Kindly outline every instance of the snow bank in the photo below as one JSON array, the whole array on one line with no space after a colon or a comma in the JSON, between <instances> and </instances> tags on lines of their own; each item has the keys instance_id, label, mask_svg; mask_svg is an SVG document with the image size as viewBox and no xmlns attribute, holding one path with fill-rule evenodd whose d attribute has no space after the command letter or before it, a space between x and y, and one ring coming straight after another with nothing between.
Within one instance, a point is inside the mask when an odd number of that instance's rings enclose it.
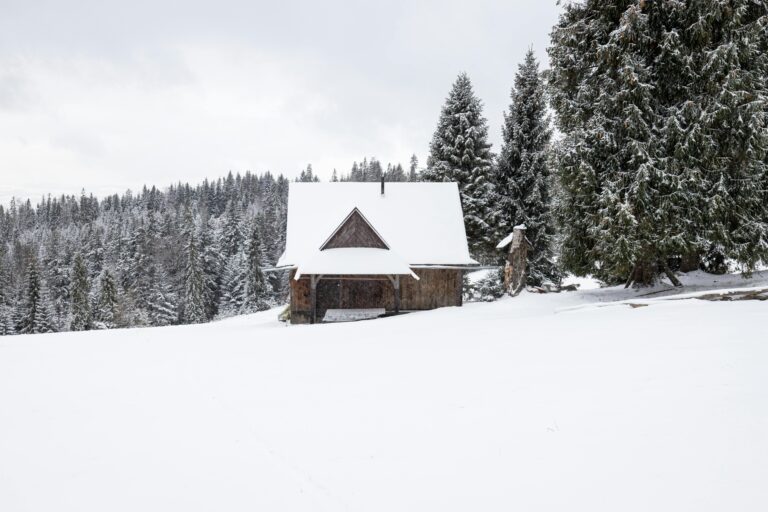
<instances>
[{"instance_id":1,"label":"snow bank","mask_svg":"<svg viewBox=\"0 0 768 512\"><path fill-rule=\"evenodd\" d=\"M633 296L637 292L603 289L559 294L524 294L517 298L357 323L286 327L275 321L276 310L199 326L0 338L0 511L29 511L392 510L679 511L768 510L768 344L765 302L720 303L692 300L658 301L647 307L602 307L562 310L570 306Z\"/></svg>"}]
</instances>

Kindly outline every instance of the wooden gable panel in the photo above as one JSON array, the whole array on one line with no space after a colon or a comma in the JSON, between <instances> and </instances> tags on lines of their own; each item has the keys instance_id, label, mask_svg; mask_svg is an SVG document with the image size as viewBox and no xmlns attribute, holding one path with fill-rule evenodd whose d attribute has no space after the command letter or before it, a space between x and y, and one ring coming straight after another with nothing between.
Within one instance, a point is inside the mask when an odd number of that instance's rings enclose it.
<instances>
[{"instance_id":1,"label":"wooden gable panel","mask_svg":"<svg viewBox=\"0 0 768 512\"><path fill-rule=\"evenodd\" d=\"M373 248L388 249L387 245L356 208L323 245L320 250L339 248Z\"/></svg>"}]
</instances>

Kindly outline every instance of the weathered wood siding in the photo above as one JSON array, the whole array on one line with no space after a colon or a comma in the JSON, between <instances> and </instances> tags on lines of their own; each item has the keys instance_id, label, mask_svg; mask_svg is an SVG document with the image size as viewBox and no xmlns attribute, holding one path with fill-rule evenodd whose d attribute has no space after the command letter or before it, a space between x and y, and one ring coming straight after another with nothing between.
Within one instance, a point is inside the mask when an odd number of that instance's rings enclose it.
<instances>
[{"instance_id":1,"label":"weathered wood siding","mask_svg":"<svg viewBox=\"0 0 768 512\"><path fill-rule=\"evenodd\" d=\"M296 271L292 270L289 275L290 293L291 323L297 324L310 323L311 315L311 311L310 282L309 278L302 278L298 280L294 279Z\"/></svg>"},{"instance_id":2,"label":"weathered wood siding","mask_svg":"<svg viewBox=\"0 0 768 512\"><path fill-rule=\"evenodd\" d=\"M391 282L383 276L369 276L369 280L363 276L354 276L356 280L351 280L327 278L320 281L317 288L317 319L321 320L327 309L347 309L384 308L388 311L394 310L394 288ZM462 271L445 269L417 269L416 273L421 279L417 280L409 276L401 276L401 310L425 310L449 306L460 306L462 302ZM308 277L294 280L292 271L290 282L291 290L291 323L309 323L311 315L310 281Z\"/></svg>"},{"instance_id":3,"label":"weathered wood siding","mask_svg":"<svg viewBox=\"0 0 768 512\"><path fill-rule=\"evenodd\" d=\"M421 278L417 281L411 277L401 277L401 310L426 310L441 307L462 306L462 271L451 269L415 269L414 272Z\"/></svg>"},{"instance_id":4,"label":"weathered wood siding","mask_svg":"<svg viewBox=\"0 0 768 512\"><path fill-rule=\"evenodd\" d=\"M366 221L356 209L344 223L323 246L322 249L343 248L359 247L366 248L376 248L387 249L386 245L375 231Z\"/></svg>"}]
</instances>

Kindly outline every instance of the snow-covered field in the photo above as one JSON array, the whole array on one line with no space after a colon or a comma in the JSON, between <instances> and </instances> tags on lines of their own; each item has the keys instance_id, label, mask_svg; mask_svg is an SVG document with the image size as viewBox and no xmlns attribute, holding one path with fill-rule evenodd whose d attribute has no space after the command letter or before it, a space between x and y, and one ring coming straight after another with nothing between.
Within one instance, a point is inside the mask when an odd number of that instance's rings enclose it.
<instances>
[{"instance_id":1,"label":"snow-covered field","mask_svg":"<svg viewBox=\"0 0 768 512\"><path fill-rule=\"evenodd\" d=\"M35 511L488 511L768 511L768 302L708 302L682 295L707 289L768 286L768 272L747 281L735 276L685 275L686 290L594 289L562 294L534 295L359 323L287 327L275 322L275 311L199 326L0 338L0 511Z\"/></svg>"}]
</instances>

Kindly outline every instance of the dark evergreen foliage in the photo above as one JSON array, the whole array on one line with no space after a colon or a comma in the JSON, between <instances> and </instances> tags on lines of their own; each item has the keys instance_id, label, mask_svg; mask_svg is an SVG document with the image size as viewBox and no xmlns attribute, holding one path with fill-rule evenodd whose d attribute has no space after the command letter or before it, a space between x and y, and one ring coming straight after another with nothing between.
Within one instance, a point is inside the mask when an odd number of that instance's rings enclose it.
<instances>
[{"instance_id":1,"label":"dark evergreen foliage","mask_svg":"<svg viewBox=\"0 0 768 512\"><path fill-rule=\"evenodd\" d=\"M530 243L528 271L528 285L541 285L544 281L560 282L560 275L554 261L553 247L555 234L551 211L551 182L549 157L551 133L545 94L545 85L539 71L539 67L533 51L529 49L524 61L519 67L511 94L512 101L503 126L503 145L496 161L496 182L498 202L495 208L499 209L496 240L501 240L510 233L515 225L525 224L526 235Z\"/></svg>"},{"instance_id":2,"label":"dark evergreen foliage","mask_svg":"<svg viewBox=\"0 0 768 512\"><path fill-rule=\"evenodd\" d=\"M88 276L88 271L81 253L78 252L75 256L71 274L71 315L70 330L74 331L89 330L92 328L92 315L90 299L91 288Z\"/></svg>"},{"instance_id":3,"label":"dark evergreen foliage","mask_svg":"<svg viewBox=\"0 0 768 512\"><path fill-rule=\"evenodd\" d=\"M248 243L245 267L245 285L244 300L242 308L242 312L252 312L264 310L270 308L270 296L267 283L263 273L261 269L264 263L261 245L261 235L258 225L254 224L251 229Z\"/></svg>"},{"instance_id":4,"label":"dark evergreen foliage","mask_svg":"<svg viewBox=\"0 0 768 512\"><path fill-rule=\"evenodd\" d=\"M224 313L219 311L226 268L235 264L244 281L249 306L236 312L259 310L285 301L287 290L287 272L262 273L261 268L273 266L284 249L288 180L281 176L230 173L224 178L194 186L179 183L163 191L145 187L138 195L130 192L98 199L85 193L75 196L47 197L34 207L30 201L11 200L8 209L0 205L0 335L75 329L145 326L208 321ZM253 231L258 231L258 245L252 245ZM258 253L259 269L252 267ZM259 280L265 283L257 294Z\"/></svg>"},{"instance_id":5,"label":"dark evergreen foliage","mask_svg":"<svg viewBox=\"0 0 768 512\"><path fill-rule=\"evenodd\" d=\"M39 272L37 258L33 257L29 262L26 274L26 282L20 299L17 306L15 331L20 334L32 334L53 332L54 328L51 317L50 304L46 289Z\"/></svg>"},{"instance_id":6,"label":"dark evergreen foliage","mask_svg":"<svg viewBox=\"0 0 768 512\"><path fill-rule=\"evenodd\" d=\"M605 280L650 283L671 259L717 251L749 271L768 256L768 217L766 203L768 129L768 4L751 0L682 2L670 0L605 2L589 0L568 5L552 33L550 86L560 129L564 135L558 160L562 193L558 210L563 232L562 261L566 268L578 274L594 273Z\"/></svg>"},{"instance_id":7,"label":"dark evergreen foliage","mask_svg":"<svg viewBox=\"0 0 768 512\"><path fill-rule=\"evenodd\" d=\"M406 173L404 169L400 163L394 164L388 163L384 169L380 161L375 158L365 158L360 162L354 162L348 174L339 176L335 173L331 181L354 182L379 182L383 176L385 181L390 182L420 181L414 166L412 172ZM415 154L412 158L412 166L415 158Z\"/></svg>"},{"instance_id":8,"label":"dark evergreen foliage","mask_svg":"<svg viewBox=\"0 0 768 512\"><path fill-rule=\"evenodd\" d=\"M108 270L103 270L99 280L99 289L94 316L96 326L100 328L113 328L119 326L118 317L118 292L116 280Z\"/></svg>"},{"instance_id":9,"label":"dark evergreen foliage","mask_svg":"<svg viewBox=\"0 0 768 512\"><path fill-rule=\"evenodd\" d=\"M431 141L427 169L421 174L424 181L445 181L458 183L466 230L470 250L475 257L484 260L493 259L495 246L494 233L496 207L492 171L492 156L487 138L488 126L482 114L482 103L475 95L469 77L463 72L456 80L442 108L437 128Z\"/></svg>"}]
</instances>

